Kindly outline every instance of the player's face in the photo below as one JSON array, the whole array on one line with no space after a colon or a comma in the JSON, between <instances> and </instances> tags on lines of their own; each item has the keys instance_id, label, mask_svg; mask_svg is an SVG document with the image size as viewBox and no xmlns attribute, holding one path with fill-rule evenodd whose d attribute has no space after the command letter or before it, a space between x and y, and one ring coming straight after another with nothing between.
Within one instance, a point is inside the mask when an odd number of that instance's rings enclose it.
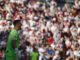
<instances>
[{"instance_id":1,"label":"player's face","mask_svg":"<svg viewBox=\"0 0 80 60\"><path fill-rule=\"evenodd\" d=\"M18 23L18 30L22 30L21 29L22 24L20 23Z\"/></svg>"}]
</instances>

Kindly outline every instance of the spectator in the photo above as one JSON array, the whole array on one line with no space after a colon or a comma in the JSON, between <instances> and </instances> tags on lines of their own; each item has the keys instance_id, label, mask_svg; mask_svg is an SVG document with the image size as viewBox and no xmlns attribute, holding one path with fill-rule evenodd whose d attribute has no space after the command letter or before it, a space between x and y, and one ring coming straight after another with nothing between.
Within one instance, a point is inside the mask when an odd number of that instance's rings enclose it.
<instances>
[{"instance_id":1,"label":"spectator","mask_svg":"<svg viewBox=\"0 0 80 60\"><path fill-rule=\"evenodd\" d=\"M4 59L4 54L6 47L7 42L7 38L9 34L9 33L13 28L14 27L12 23L15 20L20 19L22 24L21 31L19 31L20 39L20 44L19 51L21 59L30 60L30 56L33 60L35 58L36 60L39 56L39 60L56 60L54 59L63 60L76 60L74 59L80 60L79 48L80 46L80 7L79 9L80 2L79 0L75 0L74 3L76 3L72 5L70 9L70 7L67 3L63 4L65 3L59 2L57 4L57 0L47 0L44 2L39 1L35 0L34 1L30 0L0 0L0 58L3 59ZM37 45L35 47L34 49L33 45ZM36 58L33 56L35 53L36 57ZM63 7L61 6L60 5L60 4L64 6Z\"/></svg>"}]
</instances>

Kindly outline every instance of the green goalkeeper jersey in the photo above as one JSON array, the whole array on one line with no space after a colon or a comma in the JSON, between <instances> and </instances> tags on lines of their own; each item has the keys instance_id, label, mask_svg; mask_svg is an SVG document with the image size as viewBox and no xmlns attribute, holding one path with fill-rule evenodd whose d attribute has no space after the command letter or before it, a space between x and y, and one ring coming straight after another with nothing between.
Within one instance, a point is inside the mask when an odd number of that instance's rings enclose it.
<instances>
[{"instance_id":1,"label":"green goalkeeper jersey","mask_svg":"<svg viewBox=\"0 0 80 60\"><path fill-rule=\"evenodd\" d=\"M29 55L31 56L31 60L38 60L38 53L37 52L33 52Z\"/></svg>"},{"instance_id":2,"label":"green goalkeeper jersey","mask_svg":"<svg viewBox=\"0 0 80 60\"><path fill-rule=\"evenodd\" d=\"M12 40L16 40L16 44L15 42L17 49L19 46L19 39L20 41L18 31L15 29L13 29L10 33L9 37L8 38L7 46L6 51L6 56L15 56L16 54L16 53L12 46Z\"/></svg>"}]
</instances>

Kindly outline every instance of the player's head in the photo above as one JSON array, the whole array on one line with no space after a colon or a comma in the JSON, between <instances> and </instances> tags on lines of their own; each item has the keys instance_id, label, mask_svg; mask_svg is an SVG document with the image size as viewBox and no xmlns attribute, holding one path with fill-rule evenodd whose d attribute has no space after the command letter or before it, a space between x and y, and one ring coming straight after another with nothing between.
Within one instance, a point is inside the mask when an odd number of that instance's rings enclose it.
<instances>
[{"instance_id":1,"label":"player's head","mask_svg":"<svg viewBox=\"0 0 80 60\"><path fill-rule=\"evenodd\" d=\"M13 23L15 28L16 26L19 31L21 29L21 25L22 25L20 20L14 20L14 21Z\"/></svg>"}]
</instances>

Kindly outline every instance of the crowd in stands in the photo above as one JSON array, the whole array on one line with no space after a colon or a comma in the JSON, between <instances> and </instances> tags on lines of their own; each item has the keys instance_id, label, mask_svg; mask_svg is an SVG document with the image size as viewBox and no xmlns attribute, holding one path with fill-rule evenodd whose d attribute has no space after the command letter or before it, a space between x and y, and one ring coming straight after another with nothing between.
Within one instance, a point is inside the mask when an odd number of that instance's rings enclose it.
<instances>
[{"instance_id":1,"label":"crowd in stands","mask_svg":"<svg viewBox=\"0 0 80 60\"><path fill-rule=\"evenodd\" d=\"M70 9L69 6L66 2L65 5L62 7L58 6L56 0L47 0L44 2L37 1L33 0L0 0L0 59L5 60L5 52L8 38L10 31L14 28L13 23L14 20L21 20L22 25L21 29L22 28L19 32L20 38L19 50L20 56L20 60L80 60L80 1L76 0L75 0L73 5Z\"/></svg>"}]
</instances>

